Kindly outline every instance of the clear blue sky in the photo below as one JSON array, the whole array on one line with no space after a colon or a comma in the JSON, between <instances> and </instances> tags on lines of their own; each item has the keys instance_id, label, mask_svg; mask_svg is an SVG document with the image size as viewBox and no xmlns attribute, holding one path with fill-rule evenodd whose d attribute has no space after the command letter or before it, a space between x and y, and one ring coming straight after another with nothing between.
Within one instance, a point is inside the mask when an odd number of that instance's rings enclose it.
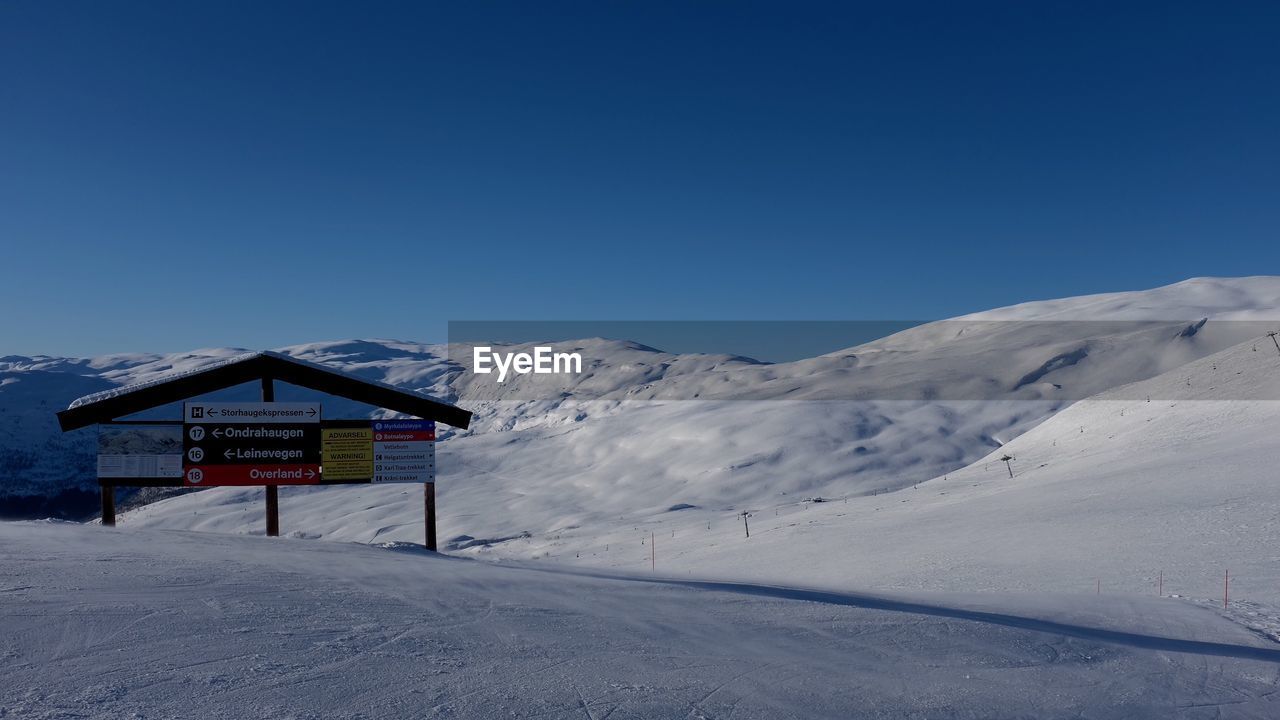
<instances>
[{"instance_id":1,"label":"clear blue sky","mask_svg":"<svg viewBox=\"0 0 1280 720\"><path fill-rule=\"evenodd\" d=\"M0 5L0 354L81 354L219 346L270 347L312 340L366 336L441 341L447 319L929 319L1036 298L1155 286L1197 275L1269 274L1280 271L1280 6L1274 3L908 2L516 2L62 2L10 0Z\"/></svg>"}]
</instances>

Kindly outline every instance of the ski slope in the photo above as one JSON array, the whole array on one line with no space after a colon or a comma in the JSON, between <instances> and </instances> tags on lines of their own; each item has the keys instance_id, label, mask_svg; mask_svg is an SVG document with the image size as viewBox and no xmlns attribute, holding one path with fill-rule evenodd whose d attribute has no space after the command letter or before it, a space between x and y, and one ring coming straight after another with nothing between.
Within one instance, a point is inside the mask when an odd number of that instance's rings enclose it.
<instances>
[{"instance_id":1,"label":"ski slope","mask_svg":"<svg viewBox=\"0 0 1280 720\"><path fill-rule=\"evenodd\" d=\"M449 551L487 558L635 570L653 565L690 575L917 589L980 590L1151 590L1165 574L1167 590L1212 599L1226 570L1235 569L1241 597L1269 603L1275 594L1269 547L1275 533L1264 476L1271 439L1250 433L1273 422L1271 406L1251 399L1279 396L1263 365L1249 367L1230 393L1204 359L1261 330L1253 322L1167 320L1173 316L1254 320L1276 314L1280 278L1196 279L1154 290L1033 303L915 328L864 346L796 363L765 364L731 356L676 355L613 339L580 342L593 371L550 399L513 381L504 395L492 395L439 347L387 342L320 343L287 349L290 355L459 402L478 413L474 431L446 434L439 453L440 538ZM284 532L300 538L363 542L422 541L422 508L417 487L283 488L280 515ZM122 516L124 526L248 534L263 533L261 489L220 488L155 503ZM136 382L221 361L233 351L203 351L178 357L106 358L88 363L113 381ZM12 390L42 373L70 374L79 364L43 358L0 390ZM327 416L357 416L371 409L327 398ZM1016 455L1014 482L1001 485L1004 466L987 455ZM1164 499L1169 506L1160 527L1149 507ZM945 375L966 392L932 390ZM1076 395L1100 389L1104 399L1071 404ZM738 513L746 510L755 528L749 544ZM1205 393L1178 405L1188 391Z\"/></svg>"},{"instance_id":2,"label":"ski slope","mask_svg":"<svg viewBox=\"0 0 1280 720\"><path fill-rule=\"evenodd\" d=\"M668 572L786 582L903 589L1157 593L1163 581L1163 592L1220 601L1227 570L1232 574L1230 593L1237 600L1260 604L1250 623L1276 631L1280 596L1280 569L1275 548L1280 544L1280 486L1275 480L1280 403L1272 399L1280 389L1280 355L1266 337L1245 343L1150 380L1123 387L1071 407L962 470L896 492L756 511L749 541L738 518L722 513L632 525L595 537L573 532L467 550L492 557L513 558L524 552L556 563L637 569L652 561L651 550L639 542L656 539L658 567ZM1013 479L1000 458L1012 455Z\"/></svg>"},{"instance_id":3,"label":"ski slope","mask_svg":"<svg viewBox=\"0 0 1280 720\"><path fill-rule=\"evenodd\" d=\"M1280 545L1280 486L1274 480L1276 437L1280 416L1280 398L1280 355L1265 335L1164 374L1075 404L969 466L899 490L812 500L797 496L755 506L669 508L636 502L649 512L566 522L543 530L518 524L525 509L514 491L489 497L441 481L441 536L455 553L497 560L640 571L654 565L664 573L810 585L944 591L1024 591L1157 593L1163 577L1163 592L1220 601L1226 571L1233 573L1230 591L1236 599L1260 604L1254 626L1280 629L1280 572L1274 548ZM299 536L364 542L421 541L421 506L417 488L286 488L281 494L282 528ZM247 534L262 533L261 490L231 488L177 498L138 509L123 517L122 525ZM506 522L508 530L484 535L467 529ZM644 498L645 487L619 484L615 490ZM747 539L740 510L752 511ZM1012 455L1013 479L999 457Z\"/></svg>"},{"instance_id":4,"label":"ski slope","mask_svg":"<svg viewBox=\"0 0 1280 720\"><path fill-rule=\"evenodd\" d=\"M777 587L587 576L499 566L360 545L46 523L0 523L0 717L21 718L413 718L436 717L832 718L975 717L1098 718L1271 718L1280 712L1280 649L1206 609L1172 599L1031 596L990 598L919 594L871 595Z\"/></svg>"}]
</instances>

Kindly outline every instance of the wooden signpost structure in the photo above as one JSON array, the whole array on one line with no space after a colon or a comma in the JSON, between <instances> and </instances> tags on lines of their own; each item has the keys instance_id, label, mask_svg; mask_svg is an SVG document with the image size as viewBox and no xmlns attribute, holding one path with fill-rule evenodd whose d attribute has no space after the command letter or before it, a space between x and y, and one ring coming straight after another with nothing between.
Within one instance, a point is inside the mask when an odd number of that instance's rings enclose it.
<instances>
[{"instance_id":1,"label":"wooden signpost structure","mask_svg":"<svg viewBox=\"0 0 1280 720\"><path fill-rule=\"evenodd\" d=\"M97 424L125 438L121 444L150 442L164 448L164 455L99 455L99 480L102 496L102 524L115 525L115 486L196 487L211 485L264 485L266 493L266 535L279 536L279 484L346 484L392 482L420 482L424 485L425 543L428 550L437 550L434 475L435 422L467 429L472 414L460 408L388 385L363 379L279 353L257 352L235 357L200 370L80 398L56 415L64 432ZM275 385L278 381L396 412L414 419L321 421L318 403L275 403ZM185 402L182 421L128 420L128 416L251 382L260 383L262 403Z\"/></svg>"}]
</instances>

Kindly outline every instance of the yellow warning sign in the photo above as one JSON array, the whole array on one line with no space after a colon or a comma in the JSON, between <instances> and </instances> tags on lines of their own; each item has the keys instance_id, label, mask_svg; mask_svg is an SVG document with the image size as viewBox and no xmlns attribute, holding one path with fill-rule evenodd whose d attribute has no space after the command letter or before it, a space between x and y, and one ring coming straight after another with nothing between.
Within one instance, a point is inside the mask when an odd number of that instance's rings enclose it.
<instances>
[{"instance_id":1,"label":"yellow warning sign","mask_svg":"<svg viewBox=\"0 0 1280 720\"><path fill-rule=\"evenodd\" d=\"M373 432L371 427L345 427L321 429L321 455L322 475L323 481L367 480L373 477Z\"/></svg>"}]
</instances>

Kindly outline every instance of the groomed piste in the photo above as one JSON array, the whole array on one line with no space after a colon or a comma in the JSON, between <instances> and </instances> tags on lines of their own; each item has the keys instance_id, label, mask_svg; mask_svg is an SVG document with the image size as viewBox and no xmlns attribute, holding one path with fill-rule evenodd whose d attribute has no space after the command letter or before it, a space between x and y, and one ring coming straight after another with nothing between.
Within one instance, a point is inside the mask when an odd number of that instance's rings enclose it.
<instances>
[{"instance_id":1,"label":"groomed piste","mask_svg":"<svg viewBox=\"0 0 1280 720\"><path fill-rule=\"evenodd\" d=\"M420 549L150 530L111 530L60 523L0 523L1 707L12 717L122 718L144 709L147 717L419 718L423 717L872 718L933 717L1139 718L1206 717L1273 718L1280 709L1275 689L1280 659L1276 645L1215 614L1179 600L1104 596L978 596L823 592L783 586L696 582L666 577L635 579L506 567L424 554Z\"/></svg>"}]
</instances>

